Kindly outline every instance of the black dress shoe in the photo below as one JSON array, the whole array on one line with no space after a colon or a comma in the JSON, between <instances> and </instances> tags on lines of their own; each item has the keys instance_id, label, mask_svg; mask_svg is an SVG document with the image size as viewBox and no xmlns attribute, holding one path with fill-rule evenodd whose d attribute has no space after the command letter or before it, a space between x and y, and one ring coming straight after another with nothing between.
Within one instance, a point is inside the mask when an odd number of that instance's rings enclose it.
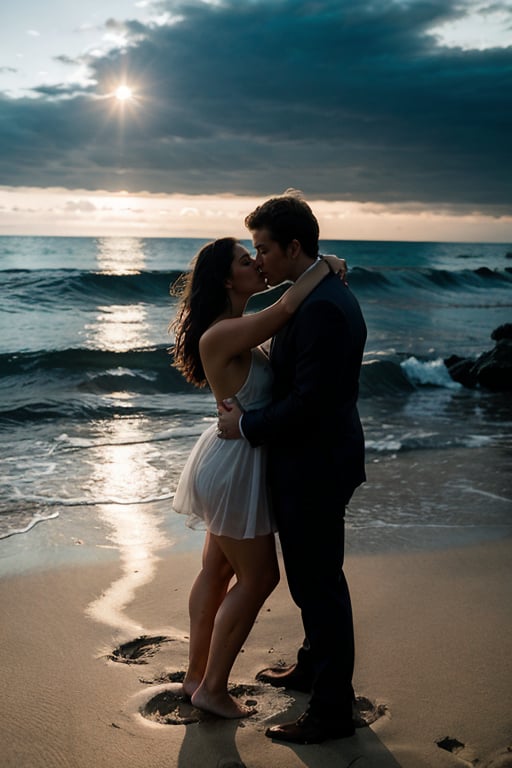
<instances>
[{"instance_id":1,"label":"black dress shoe","mask_svg":"<svg viewBox=\"0 0 512 768\"><path fill-rule=\"evenodd\" d=\"M311 744L320 743L329 739L339 739L354 736L355 730L352 720L346 721L327 721L323 719L306 712L300 717L296 721L279 725L272 726L267 729L265 733L266 736L275 740L284 742L300 744Z\"/></svg>"},{"instance_id":2,"label":"black dress shoe","mask_svg":"<svg viewBox=\"0 0 512 768\"><path fill-rule=\"evenodd\" d=\"M269 684L275 687L282 687L295 690L301 692L307 693L311 692L312 682L310 678L302 673L295 664L289 666L273 667L264 669L256 675L256 680Z\"/></svg>"}]
</instances>

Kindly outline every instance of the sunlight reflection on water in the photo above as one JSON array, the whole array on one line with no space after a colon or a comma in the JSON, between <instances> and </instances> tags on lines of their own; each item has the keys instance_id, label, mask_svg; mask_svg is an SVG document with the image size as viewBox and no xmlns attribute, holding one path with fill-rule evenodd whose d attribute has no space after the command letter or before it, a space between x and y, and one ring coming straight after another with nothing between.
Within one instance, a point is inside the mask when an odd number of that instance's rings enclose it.
<instances>
[{"instance_id":1,"label":"sunlight reflection on water","mask_svg":"<svg viewBox=\"0 0 512 768\"><path fill-rule=\"evenodd\" d=\"M136 633L141 631L142 627L125 615L125 609L132 601L138 588L152 580L158 559L157 552L171 543L160 529L160 522L151 508L131 503L133 499L148 496L148 489L160 486L162 469L158 469L151 461L152 447L146 443L128 443L135 438L138 422L131 420L128 424L122 419L113 423L117 434L111 436L118 444L99 445L94 452L94 470L92 480L98 495L121 500L119 504L105 504L98 507L99 518L109 526L108 542L119 551L122 574L101 596L89 606L88 613L97 620L110 626Z\"/></svg>"},{"instance_id":2,"label":"sunlight reflection on water","mask_svg":"<svg viewBox=\"0 0 512 768\"><path fill-rule=\"evenodd\" d=\"M141 238L129 237L125 238L119 237L112 238L106 237L104 238L99 238L97 242L98 248L96 256L98 265L102 272L109 274L123 275L124 274L135 274L141 271L146 265L146 257L144 251L144 242Z\"/></svg>"}]
</instances>

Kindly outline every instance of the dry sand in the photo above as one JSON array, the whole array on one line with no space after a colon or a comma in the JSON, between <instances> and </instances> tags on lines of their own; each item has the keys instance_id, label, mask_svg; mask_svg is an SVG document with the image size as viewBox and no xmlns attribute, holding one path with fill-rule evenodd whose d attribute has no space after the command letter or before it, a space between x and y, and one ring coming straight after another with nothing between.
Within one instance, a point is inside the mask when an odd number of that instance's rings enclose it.
<instances>
[{"instance_id":1,"label":"dry sand","mask_svg":"<svg viewBox=\"0 0 512 768\"><path fill-rule=\"evenodd\" d=\"M0 768L302 768L387 767L418 768L512 766L512 671L512 541L503 541L441 552L348 557L347 572L354 603L357 650L355 681L356 693L387 709L370 727L359 728L353 738L299 747L274 743L263 735L268 722L284 721L301 713L308 698L302 694L290 695L253 682L257 670L281 660L292 661L302 637L298 612L289 599L284 578L265 606L232 673L233 684L240 684L243 697L257 702L258 714L247 720L226 722L212 717L197 718L197 712L177 698L176 674L186 669L187 595L199 562L200 553L168 554L158 562L151 580L126 587L128 574L121 564L78 565L0 580L2 690L0 700ZM157 709L171 722L161 723L140 714ZM142 636L150 639L122 649L122 644ZM108 658L117 648L118 660ZM192 723L179 722L191 715Z\"/></svg>"}]
</instances>

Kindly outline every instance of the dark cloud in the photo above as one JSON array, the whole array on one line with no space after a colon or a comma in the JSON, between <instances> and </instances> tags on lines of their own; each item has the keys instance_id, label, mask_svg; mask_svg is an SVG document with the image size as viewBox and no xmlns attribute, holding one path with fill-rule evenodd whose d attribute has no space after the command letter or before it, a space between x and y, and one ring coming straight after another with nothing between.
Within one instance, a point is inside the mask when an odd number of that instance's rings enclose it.
<instances>
[{"instance_id":1,"label":"dark cloud","mask_svg":"<svg viewBox=\"0 0 512 768\"><path fill-rule=\"evenodd\" d=\"M129 36L126 47L89 61L96 88L57 84L34 89L38 98L16 100L2 97L0 125L0 183L7 184L159 192L270 194L291 185L304 189L309 197L384 202L414 201L429 204L464 204L497 212L511 212L512 48L479 51L440 47L430 30L463 14L463 5L455 0L358 0L254 0L244 3L232 0L212 5L191 0L164 5L171 17L166 25L146 27L138 22L110 20L108 26ZM109 95L121 79L134 86L137 101L119 106Z\"/></svg>"}]
</instances>

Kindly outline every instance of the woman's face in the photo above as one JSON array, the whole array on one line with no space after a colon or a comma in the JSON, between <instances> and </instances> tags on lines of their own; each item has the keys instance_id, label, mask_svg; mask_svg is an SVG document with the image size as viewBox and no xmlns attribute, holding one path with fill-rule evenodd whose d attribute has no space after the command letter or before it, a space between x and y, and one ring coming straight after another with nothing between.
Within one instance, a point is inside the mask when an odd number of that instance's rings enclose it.
<instances>
[{"instance_id":1,"label":"woman's face","mask_svg":"<svg viewBox=\"0 0 512 768\"><path fill-rule=\"evenodd\" d=\"M233 258L230 277L226 281L227 287L240 294L249 296L262 291L266 290L266 284L263 275L256 265L255 259L252 258L248 250L238 242L234 247L233 252Z\"/></svg>"}]
</instances>

